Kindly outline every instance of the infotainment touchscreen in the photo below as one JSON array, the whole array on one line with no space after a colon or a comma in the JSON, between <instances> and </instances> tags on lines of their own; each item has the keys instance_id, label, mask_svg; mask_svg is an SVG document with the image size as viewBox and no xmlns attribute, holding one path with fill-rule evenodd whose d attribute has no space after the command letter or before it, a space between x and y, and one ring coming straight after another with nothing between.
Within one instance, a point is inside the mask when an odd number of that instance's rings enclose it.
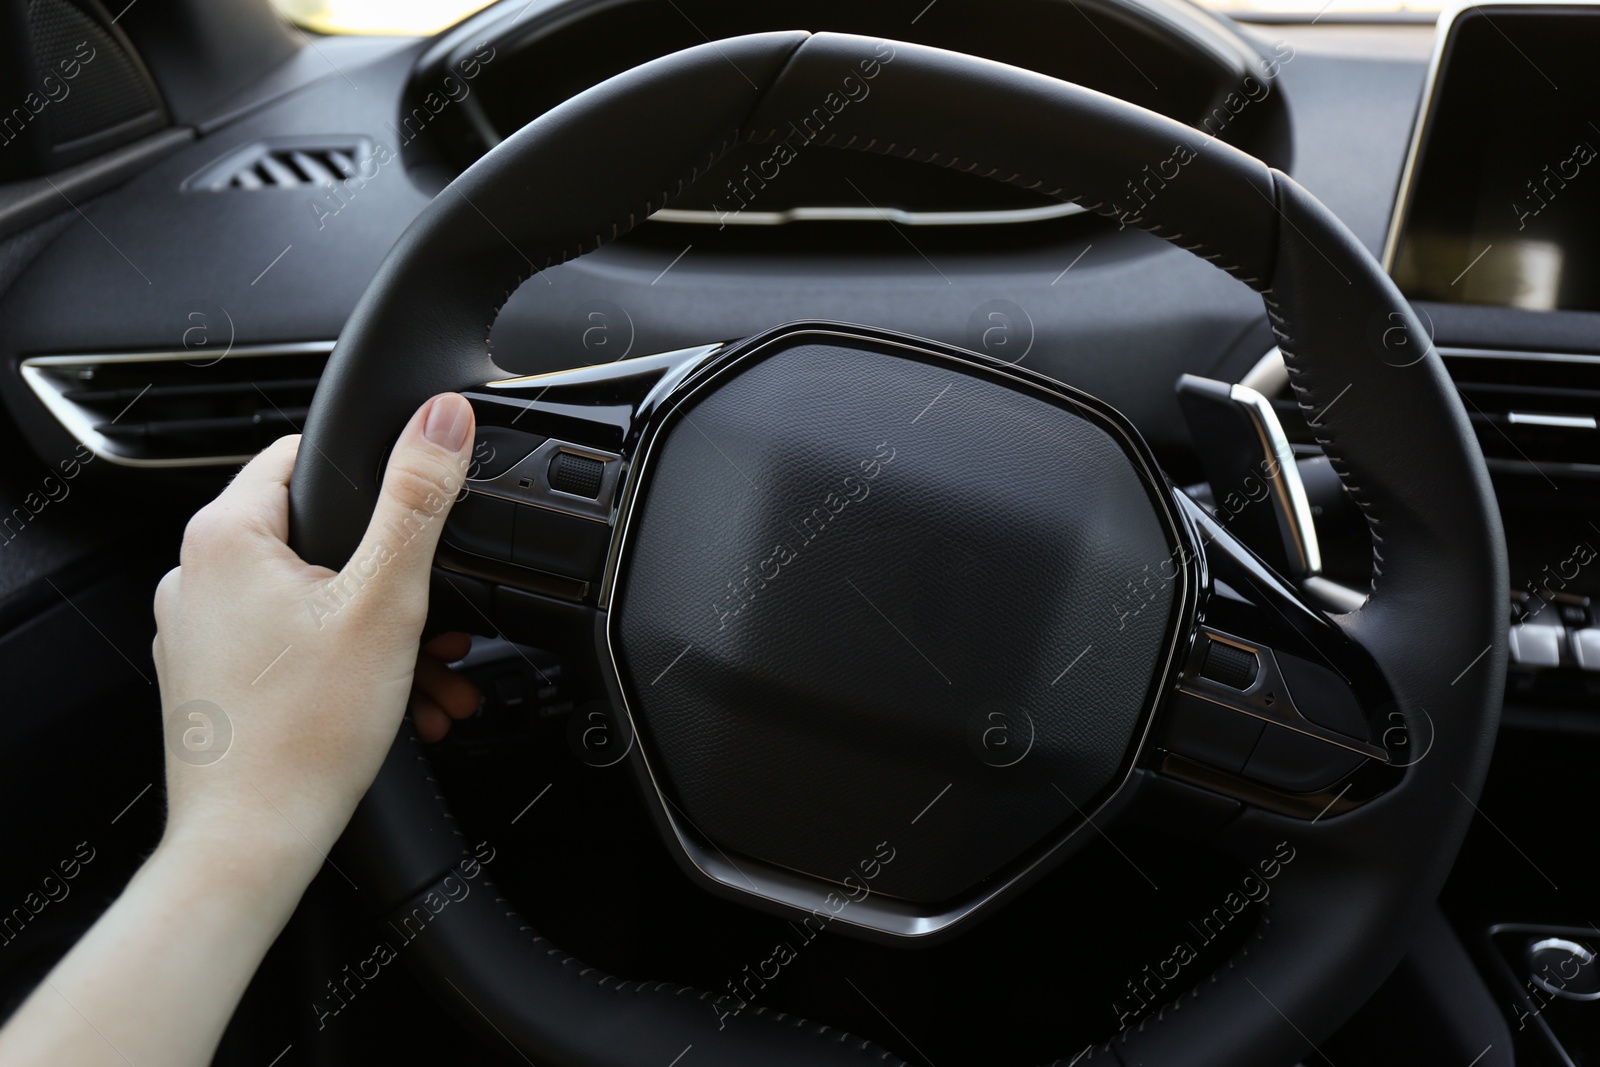
<instances>
[{"instance_id":1,"label":"infotainment touchscreen","mask_svg":"<svg viewBox=\"0 0 1600 1067\"><path fill-rule=\"evenodd\" d=\"M1547 310L1600 310L1600 8L1541 6L1470 7L1454 19L1440 56L1406 178L1389 251L1391 273L1404 293L1414 299Z\"/></svg>"}]
</instances>

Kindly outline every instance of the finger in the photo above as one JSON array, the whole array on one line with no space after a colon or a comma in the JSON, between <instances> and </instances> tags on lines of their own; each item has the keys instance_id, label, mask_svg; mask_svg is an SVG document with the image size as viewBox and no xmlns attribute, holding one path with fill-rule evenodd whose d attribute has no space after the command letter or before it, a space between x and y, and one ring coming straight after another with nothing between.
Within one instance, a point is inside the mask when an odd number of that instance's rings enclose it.
<instances>
[{"instance_id":1,"label":"finger","mask_svg":"<svg viewBox=\"0 0 1600 1067\"><path fill-rule=\"evenodd\" d=\"M341 575L375 586L378 595L369 600L393 612L408 612L419 622L426 605L428 571L435 552L443 523L462 485L469 463L475 421L470 404L457 393L444 393L432 398L414 413L399 437L390 457L374 513L363 540Z\"/></svg>"},{"instance_id":2,"label":"finger","mask_svg":"<svg viewBox=\"0 0 1600 1067\"><path fill-rule=\"evenodd\" d=\"M451 720L444 710L430 697L423 693L413 692L409 707L419 739L430 744L441 740L448 732Z\"/></svg>"},{"instance_id":3,"label":"finger","mask_svg":"<svg viewBox=\"0 0 1600 1067\"><path fill-rule=\"evenodd\" d=\"M452 670L441 660L430 655L419 656L414 678L414 684L417 690L429 696L446 712L455 718L462 718L470 715L477 710L482 698L479 690L472 682Z\"/></svg>"},{"instance_id":4,"label":"finger","mask_svg":"<svg viewBox=\"0 0 1600 1067\"><path fill-rule=\"evenodd\" d=\"M288 535L288 483L294 467L301 438L297 433L279 438L247 463L217 498L216 504L238 518L247 526L286 543Z\"/></svg>"},{"instance_id":5,"label":"finger","mask_svg":"<svg viewBox=\"0 0 1600 1067\"><path fill-rule=\"evenodd\" d=\"M456 631L439 634L423 645L422 651L435 656L447 663L455 662L465 657L471 649L472 640L470 634Z\"/></svg>"}]
</instances>

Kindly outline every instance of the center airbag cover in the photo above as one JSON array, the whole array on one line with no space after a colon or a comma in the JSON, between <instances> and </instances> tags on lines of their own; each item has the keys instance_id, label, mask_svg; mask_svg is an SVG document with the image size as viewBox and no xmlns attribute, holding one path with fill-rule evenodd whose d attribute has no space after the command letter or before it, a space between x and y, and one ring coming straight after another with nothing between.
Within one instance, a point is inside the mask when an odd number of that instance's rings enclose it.
<instances>
[{"instance_id":1,"label":"center airbag cover","mask_svg":"<svg viewBox=\"0 0 1600 1067\"><path fill-rule=\"evenodd\" d=\"M845 882L886 841L895 859L875 868L871 890L922 903L954 899L1083 817L1125 778L1132 748L1142 735L1154 677L1164 668L1174 607L1175 533L1134 435L1098 402L1042 387L977 354L811 331L770 340L701 381L666 418L641 464L613 601L613 644L624 689L656 783L682 821L716 848L833 882Z\"/></svg>"}]
</instances>

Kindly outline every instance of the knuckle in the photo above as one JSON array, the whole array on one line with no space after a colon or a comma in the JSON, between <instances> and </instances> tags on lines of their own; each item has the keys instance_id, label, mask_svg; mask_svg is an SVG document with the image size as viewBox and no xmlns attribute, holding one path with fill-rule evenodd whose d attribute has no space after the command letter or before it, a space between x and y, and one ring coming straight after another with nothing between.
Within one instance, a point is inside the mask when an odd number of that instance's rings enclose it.
<instances>
[{"instance_id":1,"label":"knuckle","mask_svg":"<svg viewBox=\"0 0 1600 1067\"><path fill-rule=\"evenodd\" d=\"M163 625L172 608L172 601L176 593L176 588L181 579L181 566L168 571L157 584L153 600L153 611L158 627Z\"/></svg>"},{"instance_id":2,"label":"knuckle","mask_svg":"<svg viewBox=\"0 0 1600 1067\"><path fill-rule=\"evenodd\" d=\"M180 564L190 564L214 556L227 538L228 524L225 516L213 502L202 508L193 515L185 526L180 551Z\"/></svg>"},{"instance_id":3,"label":"knuckle","mask_svg":"<svg viewBox=\"0 0 1600 1067\"><path fill-rule=\"evenodd\" d=\"M438 465L406 458L392 464L386 477L384 492L397 504L422 518L436 516L446 504L451 491L444 471Z\"/></svg>"}]
</instances>

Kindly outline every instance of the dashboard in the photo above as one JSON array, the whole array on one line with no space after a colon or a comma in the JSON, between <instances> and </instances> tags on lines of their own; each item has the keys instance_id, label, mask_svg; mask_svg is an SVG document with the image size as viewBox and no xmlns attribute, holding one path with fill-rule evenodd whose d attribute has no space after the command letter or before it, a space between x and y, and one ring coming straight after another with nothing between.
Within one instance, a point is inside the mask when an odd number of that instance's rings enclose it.
<instances>
[{"instance_id":1,"label":"dashboard","mask_svg":"<svg viewBox=\"0 0 1600 1067\"><path fill-rule=\"evenodd\" d=\"M1600 696L1600 642L1588 598L1600 596L1589 546L1599 544L1592 488L1600 470L1600 295L1587 147L1600 137L1566 101L1593 97L1588 85L1548 86L1538 67L1576 71L1599 22L1591 8L1527 4L1470 9L1433 27L1326 23L1239 26L1172 0L1007 1L982 20L936 4L920 15L826 0L753 6L713 0L540 0L491 7L435 39L322 38L223 102L184 106L97 162L77 164L0 202L8 291L0 308L0 394L26 447L48 468L87 449L86 476L137 494L204 495L225 469L300 423L339 328L407 222L459 172L509 133L581 89L649 58L717 36L805 25L957 48L1074 80L1155 109L1285 169L1325 201L1396 274L1455 376L1496 476L1511 538L1521 688L1553 707ZM886 84L865 70L828 105L796 120L791 152L742 144L658 214L593 254L539 271L511 297L491 329L495 360L510 373L536 373L753 334L785 320L819 316L884 326L1019 360L1111 402L1137 425L1174 479L1198 482L1203 468L1172 389L1183 372L1253 384L1271 398L1313 485L1319 451L1272 355L1273 338L1253 294L1184 253L1110 220L959 173L855 153L807 153L834 113ZM1331 574L1362 588L1367 554L1335 485L1316 503ZM88 508L61 517L86 526L75 552L101 535ZM26 586L54 549L3 577ZM22 504L33 484L20 475L7 491ZM156 84L170 78L155 54L147 56Z\"/></svg>"}]
</instances>

